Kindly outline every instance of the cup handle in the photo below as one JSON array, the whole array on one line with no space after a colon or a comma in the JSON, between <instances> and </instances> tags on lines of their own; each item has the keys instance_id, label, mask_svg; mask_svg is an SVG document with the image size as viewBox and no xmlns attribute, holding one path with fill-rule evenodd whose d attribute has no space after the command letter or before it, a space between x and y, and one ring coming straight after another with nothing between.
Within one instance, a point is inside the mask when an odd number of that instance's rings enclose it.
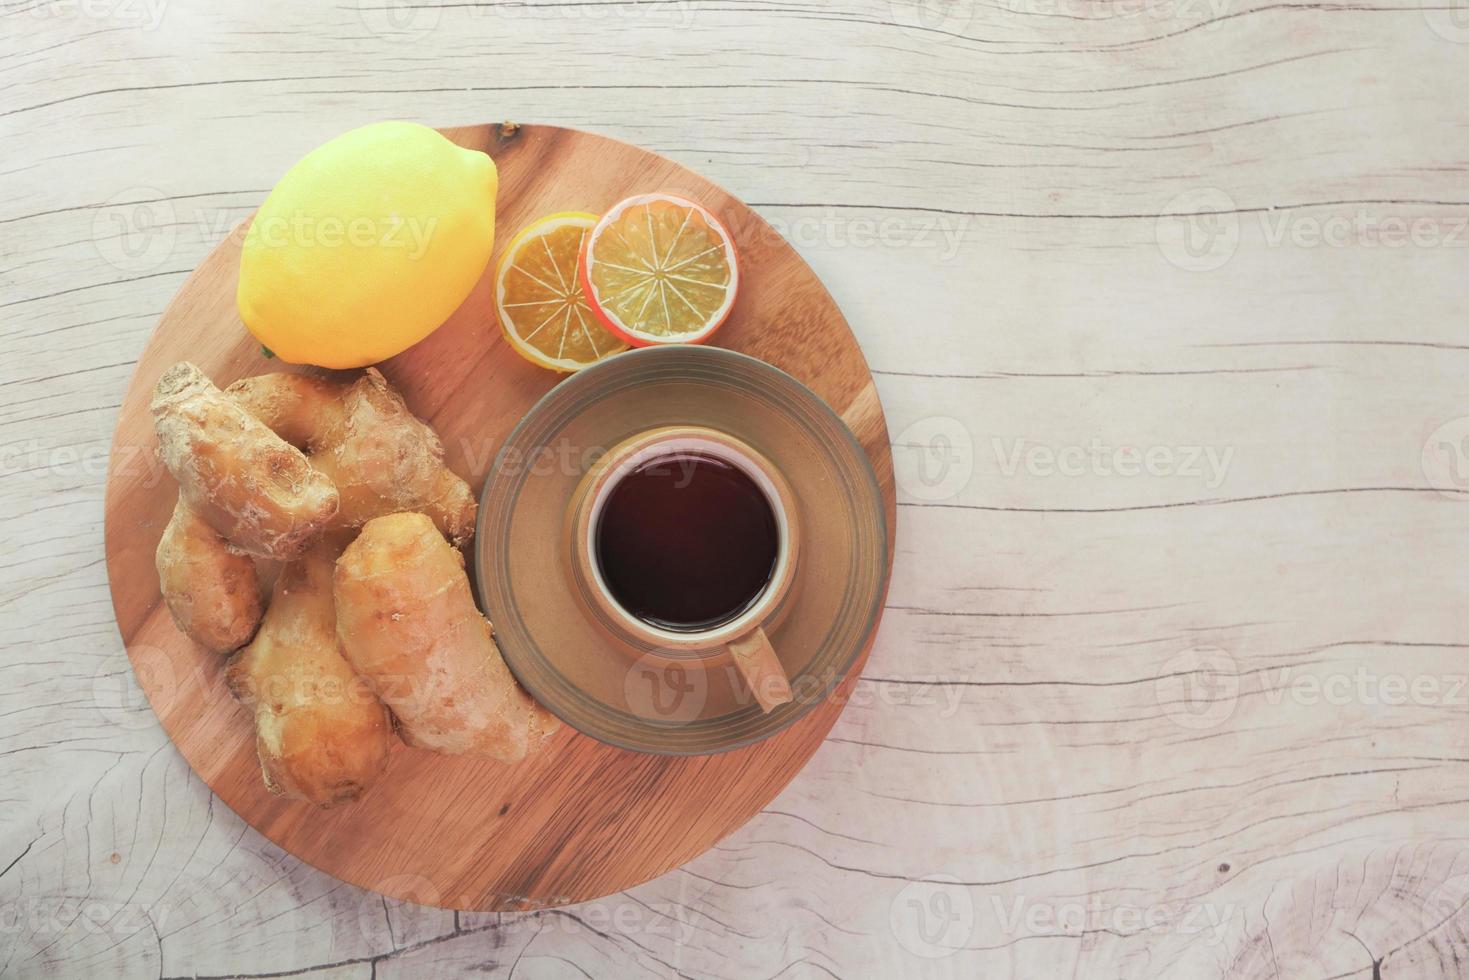
<instances>
[{"instance_id":1,"label":"cup handle","mask_svg":"<svg viewBox=\"0 0 1469 980\"><path fill-rule=\"evenodd\" d=\"M792 700L789 680L764 630L758 627L747 634L728 643L727 647L739 672L764 712L768 713L778 706Z\"/></svg>"}]
</instances>

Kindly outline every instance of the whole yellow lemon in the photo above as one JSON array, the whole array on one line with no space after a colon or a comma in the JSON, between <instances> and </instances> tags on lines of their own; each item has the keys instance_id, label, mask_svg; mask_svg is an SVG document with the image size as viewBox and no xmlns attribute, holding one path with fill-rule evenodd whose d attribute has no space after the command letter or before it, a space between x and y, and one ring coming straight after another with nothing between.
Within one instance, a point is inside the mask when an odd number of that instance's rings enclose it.
<instances>
[{"instance_id":1,"label":"whole yellow lemon","mask_svg":"<svg viewBox=\"0 0 1469 980\"><path fill-rule=\"evenodd\" d=\"M282 178L256 214L243 243L237 302L244 324L261 343L284 361L333 368L361 367L391 357L424 338L445 321L473 290L492 254L498 173L492 160L484 153L461 148L430 127L404 122L382 122L353 130L313 150Z\"/></svg>"}]
</instances>

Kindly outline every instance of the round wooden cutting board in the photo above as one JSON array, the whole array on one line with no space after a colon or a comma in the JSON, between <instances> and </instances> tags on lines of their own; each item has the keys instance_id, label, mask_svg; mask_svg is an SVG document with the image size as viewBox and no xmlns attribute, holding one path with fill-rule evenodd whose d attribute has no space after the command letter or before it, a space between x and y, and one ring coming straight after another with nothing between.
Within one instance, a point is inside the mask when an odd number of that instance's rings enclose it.
<instances>
[{"instance_id":1,"label":"round wooden cutting board","mask_svg":"<svg viewBox=\"0 0 1469 980\"><path fill-rule=\"evenodd\" d=\"M254 828L292 854L334 876L394 898L461 909L502 910L544 907L592 899L639 884L702 853L765 806L811 757L840 712L870 647L872 636L836 694L781 734L748 748L713 756L671 757L632 753L599 743L564 727L540 753L514 767L395 746L386 773L360 801L327 812L272 796L262 784L250 715L230 699L223 682L224 659L197 648L177 631L161 601L152 555L177 497L174 482L158 461L148 403L152 386L165 369L181 359L196 362L220 387L242 377L290 368L266 357L239 321L235 303L240 235L238 229L200 264L168 307L143 354L121 407L107 486L105 548L116 618L140 684L177 749L218 796ZM772 228L738 200L687 169L639 148L595 135L548 126L490 125L444 130L454 142L492 155L500 174L496 239L502 247L519 227L548 212L575 210L600 213L625 195L658 189L689 196L715 211L731 229L742 263L742 291L717 343L775 364L808 385L841 415L871 458L886 504L890 565L896 512L886 422L866 362L843 316L813 272ZM504 343L493 313L491 274L487 271L466 303L431 338L379 366L417 414L431 422L443 439L451 466L479 491L502 441L524 413L561 378L525 362Z\"/></svg>"}]
</instances>

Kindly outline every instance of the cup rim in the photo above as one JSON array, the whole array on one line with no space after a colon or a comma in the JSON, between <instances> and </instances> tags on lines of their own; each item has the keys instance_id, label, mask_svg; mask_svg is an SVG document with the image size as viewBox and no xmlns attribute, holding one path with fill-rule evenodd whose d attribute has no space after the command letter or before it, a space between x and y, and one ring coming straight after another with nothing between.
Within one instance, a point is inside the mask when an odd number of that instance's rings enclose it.
<instances>
[{"instance_id":1,"label":"cup rim","mask_svg":"<svg viewBox=\"0 0 1469 980\"><path fill-rule=\"evenodd\" d=\"M779 469L767 458L738 437L709 426L683 424L652 427L623 440L602 456L586 475L568 505L572 573L611 625L641 646L652 647L680 660L691 654L698 660L722 654L725 645L767 624L773 618L794 582L799 552L799 523L793 491ZM761 488L777 522L779 549L776 565L760 595L731 620L705 630L679 631L658 627L637 617L620 603L604 579L595 552L595 533L602 508L619 479L642 463L683 450L701 450L740 468Z\"/></svg>"}]
</instances>

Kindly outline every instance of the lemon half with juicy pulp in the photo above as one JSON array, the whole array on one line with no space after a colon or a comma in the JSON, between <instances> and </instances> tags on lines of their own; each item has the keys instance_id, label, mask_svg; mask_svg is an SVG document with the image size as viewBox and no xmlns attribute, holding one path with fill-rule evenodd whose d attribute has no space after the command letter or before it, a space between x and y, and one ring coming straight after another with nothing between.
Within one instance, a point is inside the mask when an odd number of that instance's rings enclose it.
<instances>
[{"instance_id":1,"label":"lemon half with juicy pulp","mask_svg":"<svg viewBox=\"0 0 1469 980\"><path fill-rule=\"evenodd\" d=\"M243 243L237 300L243 323L261 343L284 361L333 368L359 368L394 356L432 333L465 301L488 265L493 247L498 176L494 162L483 152L462 148L429 127L406 122L381 122L350 131L308 153L282 178L255 215Z\"/></svg>"},{"instance_id":2,"label":"lemon half with juicy pulp","mask_svg":"<svg viewBox=\"0 0 1469 980\"><path fill-rule=\"evenodd\" d=\"M577 276L577 265L584 238L597 223L597 215L581 212L560 212L539 219L518 232L503 252L496 269L496 311L507 342L522 356L541 367L563 372L573 372L627 349L627 343L605 330L590 310Z\"/></svg>"}]
</instances>

